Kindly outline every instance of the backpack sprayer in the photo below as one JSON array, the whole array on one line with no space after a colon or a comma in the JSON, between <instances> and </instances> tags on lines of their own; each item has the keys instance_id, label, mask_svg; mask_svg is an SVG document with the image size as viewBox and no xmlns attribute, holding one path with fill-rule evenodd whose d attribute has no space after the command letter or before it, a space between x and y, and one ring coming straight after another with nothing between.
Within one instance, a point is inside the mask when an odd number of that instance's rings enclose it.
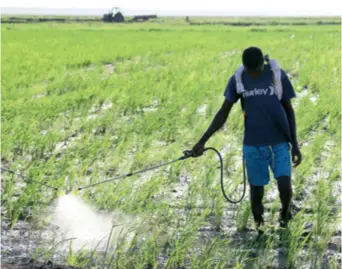
<instances>
[{"instance_id":1,"label":"backpack sprayer","mask_svg":"<svg viewBox=\"0 0 342 269\"><path fill-rule=\"evenodd\" d=\"M79 191L99 185L123 178L146 172L152 170L180 161L193 157L192 155L192 151L185 151L183 156L177 159L151 167L119 176L106 180L96 183L77 188L77 191ZM212 147L204 148L204 152L210 150L214 151L219 158L220 166L220 180L222 193L225 199L229 202L235 204L239 203L244 198L246 190L246 183L245 162L243 157L243 191L242 195L240 199L236 201L229 199L225 192L224 188L223 179L223 160L221 155L219 151ZM25 179L30 179L31 181L47 187L53 189L57 191L60 189L58 188L26 177L7 169L1 167L1 170L17 175ZM66 193L67 195L72 190L67 190Z\"/></svg>"}]
</instances>

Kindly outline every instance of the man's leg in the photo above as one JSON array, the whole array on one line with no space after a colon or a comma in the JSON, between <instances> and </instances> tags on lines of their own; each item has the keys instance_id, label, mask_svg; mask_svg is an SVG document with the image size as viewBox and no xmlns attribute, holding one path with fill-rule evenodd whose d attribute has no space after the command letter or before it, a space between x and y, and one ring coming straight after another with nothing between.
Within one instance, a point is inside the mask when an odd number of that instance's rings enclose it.
<instances>
[{"instance_id":1,"label":"man's leg","mask_svg":"<svg viewBox=\"0 0 342 269\"><path fill-rule=\"evenodd\" d=\"M280 215L280 227L287 227L288 220L291 219L290 205L293 193L291 183L291 161L289 149L289 145L287 143L283 143L272 147L272 151L273 155L271 168L272 168L274 175L277 180L277 183L282 207Z\"/></svg>"},{"instance_id":2,"label":"man's leg","mask_svg":"<svg viewBox=\"0 0 342 269\"><path fill-rule=\"evenodd\" d=\"M263 197L264 193L264 187L262 186L256 186L250 185L250 189L251 207L254 219L255 222L258 230L260 232L259 228L264 222L263 218L264 208L262 202Z\"/></svg>"},{"instance_id":3,"label":"man's leg","mask_svg":"<svg viewBox=\"0 0 342 269\"><path fill-rule=\"evenodd\" d=\"M264 188L269 182L269 172L268 168L269 162L269 157L270 153L268 147L264 147L244 146L243 150L246 163L246 166L248 181L250 185L250 196L251 208L253 215L259 234L263 234L260 226L264 223L263 217L264 209L262 201L264 194Z\"/></svg>"},{"instance_id":4,"label":"man's leg","mask_svg":"<svg viewBox=\"0 0 342 269\"><path fill-rule=\"evenodd\" d=\"M283 227L287 227L288 220L292 217L290 209L290 205L293 193L292 190L291 181L291 177L289 176L281 176L277 178L278 188L279 191L282 208L280 215L280 225Z\"/></svg>"}]
</instances>

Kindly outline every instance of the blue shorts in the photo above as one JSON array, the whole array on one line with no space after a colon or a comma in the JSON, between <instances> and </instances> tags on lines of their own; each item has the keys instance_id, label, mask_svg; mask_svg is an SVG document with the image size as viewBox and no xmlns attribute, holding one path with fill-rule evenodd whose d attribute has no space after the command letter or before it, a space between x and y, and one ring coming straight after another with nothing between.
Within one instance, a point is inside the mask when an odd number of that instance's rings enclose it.
<instances>
[{"instance_id":1,"label":"blue shorts","mask_svg":"<svg viewBox=\"0 0 342 269\"><path fill-rule=\"evenodd\" d=\"M248 180L251 185L258 186L264 186L268 184L270 176L269 172L269 168L272 170L273 174L276 179L281 176L291 176L291 168L290 147L288 143L283 143L272 146L251 146L243 145L243 153L245 160Z\"/></svg>"}]
</instances>

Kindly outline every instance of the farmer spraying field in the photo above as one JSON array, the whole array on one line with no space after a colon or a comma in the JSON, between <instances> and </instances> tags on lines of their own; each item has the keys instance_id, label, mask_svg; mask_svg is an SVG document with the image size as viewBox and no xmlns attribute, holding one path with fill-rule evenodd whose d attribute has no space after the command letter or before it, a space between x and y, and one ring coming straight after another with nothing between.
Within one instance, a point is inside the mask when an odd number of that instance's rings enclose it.
<instances>
[{"instance_id":1,"label":"farmer spraying field","mask_svg":"<svg viewBox=\"0 0 342 269\"><path fill-rule=\"evenodd\" d=\"M261 48L251 47L244 50L242 57L243 64L229 80L224 93L225 100L207 130L202 137L188 154L196 158L203 154L206 143L215 132L221 128L226 121L234 104L240 99L244 117L244 127L243 154L246 164L250 193L251 208L259 235L263 234L263 227L264 221L263 217L264 209L263 204L264 188L269 182L269 166L277 182L282 207L280 215L280 226L285 228L291 218L290 204L292 197L291 174L291 154L294 167L298 166L301 162L302 157L299 148L296 133L296 127L295 114L290 100L296 96L292 85L286 74L279 66L275 60L270 60L262 54ZM268 63L264 65L265 57Z\"/></svg>"}]
</instances>

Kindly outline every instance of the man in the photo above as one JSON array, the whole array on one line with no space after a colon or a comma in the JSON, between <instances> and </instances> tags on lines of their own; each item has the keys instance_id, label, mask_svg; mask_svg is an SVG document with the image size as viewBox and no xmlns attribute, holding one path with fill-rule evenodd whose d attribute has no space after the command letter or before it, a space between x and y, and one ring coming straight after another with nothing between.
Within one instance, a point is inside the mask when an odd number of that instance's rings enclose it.
<instances>
[{"instance_id":1,"label":"man","mask_svg":"<svg viewBox=\"0 0 342 269\"><path fill-rule=\"evenodd\" d=\"M194 158L202 155L206 143L213 134L222 127L228 117L233 105L240 99L244 114L245 125L243 147L243 153L246 163L247 174L250 187L251 208L258 232L262 234L261 226L264 222L263 216L264 208L262 202L264 191L264 186L269 183L269 166L277 181L282 207L280 215L280 227L287 227L288 222L291 218L290 205L292 195L290 145L291 147L292 161L295 167L299 165L302 159L297 140L295 115L290 99L296 96L292 84L284 71L280 69L282 93L280 98L275 93L274 75L269 64L264 64L264 57L260 48L250 47L244 50L242 57L243 66L242 70L241 81L244 87L244 93L238 94L235 75L231 76L224 93L225 99L207 131L193 148L190 153Z\"/></svg>"}]
</instances>

